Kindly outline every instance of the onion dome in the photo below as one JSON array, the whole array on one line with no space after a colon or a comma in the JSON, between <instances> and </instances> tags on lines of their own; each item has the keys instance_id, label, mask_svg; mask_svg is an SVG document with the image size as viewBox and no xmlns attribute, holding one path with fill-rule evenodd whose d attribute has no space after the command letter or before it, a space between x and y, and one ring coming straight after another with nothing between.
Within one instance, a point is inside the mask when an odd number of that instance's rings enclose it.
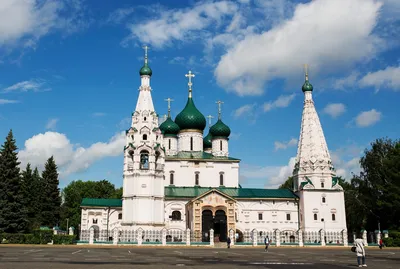
<instances>
[{"instance_id":1,"label":"onion dome","mask_svg":"<svg viewBox=\"0 0 400 269\"><path fill-rule=\"evenodd\" d=\"M203 138L203 149L211 149L212 147L212 136L210 132Z\"/></svg>"},{"instance_id":2,"label":"onion dome","mask_svg":"<svg viewBox=\"0 0 400 269\"><path fill-rule=\"evenodd\" d=\"M226 138L228 138L231 132L230 128L225 124L223 123L221 119L217 119L219 120L210 128L210 132L213 138L221 137Z\"/></svg>"},{"instance_id":3,"label":"onion dome","mask_svg":"<svg viewBox=\"0 0 400 269\"><path fill-rule=\"evenodd\" d=\"M168 117L159 127L165 137L170 136L175 136L179 133L180 129L178 125L170 118L172 117Z\"/></svg>"},{"instance_id":4,"label":"onion dome","mask_svg":"<svg viewBox=\"0 0 400 269\"><path fill-rule=\"evenodd\" d=\"M144 76L145 75L150 76L152 75L152 71L150 67L148 65L148 58L147 53L148 47L146 46L142 47L145 49L145 58L144 65L140 70L139 72L140 76Z\"/></svg>"},{"instance_id":5,"label":"onion dome","mask_svg":"<svg viewBox=\"0 0 400 269\"><path fill-rule=\"evenodd\" d=\"M307 65L305 65L305 81L302 87L302 91L305 92L309 92L313 91L313 87L311 83L309 82L308 75Z\"/></svg>"},{"instance_id":6,"label":"onion dome","mask_svg":"<svg viewBox=\"0 0 400 269\"><path fill-rule=\"evenodd\" d=\"M203 131L205 129L206 125L206 120L203 114L198 110L194 104L193 100L190 96L184 109L177 115L175 119L175 123L180 127L180 130L190 129L199 130Z\"/></svg>"}]
</instances>

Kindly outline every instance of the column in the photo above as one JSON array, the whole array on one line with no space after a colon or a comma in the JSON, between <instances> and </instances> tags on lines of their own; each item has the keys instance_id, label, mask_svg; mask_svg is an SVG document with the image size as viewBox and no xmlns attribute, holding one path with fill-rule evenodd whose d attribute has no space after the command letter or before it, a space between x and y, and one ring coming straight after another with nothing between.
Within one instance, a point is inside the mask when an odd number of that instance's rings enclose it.
<instances>
[{"instance_id":1,"label":"column","mask_svg":"<svg viewBox=\"0 0 400 269\"><path fill-rule=\"evenodd\" d=\"M367 231L366 230L362 230L362 238L364 242L364 245L367 246L368 246L367 237Z\"/></svg>"},{"instance_id":2,"label":"column","mask_svg":"<svg viewBox=\"0 0 400 269\"><path fill-rule=\"evenodd\" d=\"M165 228L162 230L162 245L165 246L166 246L166 240L167 232Z\"/></svg>"},{"instance_id":3,"label":"column","mask_svg":"<svg viewBox=\"0 0 400 269\"><path fill-rule=\"evenodd\" d=\"M89 244L94 244L94 229L92 226L89 231Z\"/></svg>"},{"instance_id":4,"label":"column","mask_svg":"<svg viewBox=\"0 0 400 269\"><path fill-rule=\"evenodd\" d=\"M348 246L348 236L347 231L345 228L342 233L343 239L342 237L343 243L344 246Z\"/></svg>"},{"instance_id":5,"label":"column","mask_svg":"<svg viewBox=\"0 0 400 269\"><path fill-rule=\"evenodd\" d=\"M254 229L252 232L253 244L253 246L257 246L258 241L257 238L258 234L257 230Z\"/></svg>"},{"instance_id":6,"label":"column","mask_svg":"<svg viewBox=\"0 0 400 269\"><path fill-rule=\"evenodd\" d=\"M69 227L69 235L74 235L74 228L73 227Z\"/></svg>"},{"instance_id":7,"label":"column","mask_svg":"<svg viewBox=\"0 0 400 269\"><path fill-rule=\"evenodd\" d=\"M275 230L276 245L278 248L280 245L280 230L278 229Z\"/></svg>"},{"instance_id":8,"label":"column","mask_svg":"<svg viewBox=\"0 0 400 269\"><path fill-rule=\"evenodd\" d=\"M376 240L377 242L375 243L379 244L381 238L381 234L380 231L376 230L375 232L376 236Z\"/></svg>"},{"instance_id":9,"label":"column","mask_svg":"<svg viewBox=\"0 0 400 269\"><path fill-rule=\"evenodd\" d=\"M137 239L138 245L142 245L143 237L142 239L143 235L143 230L141 229L138 230L138 236L137 234L138 238Z\"/></svg>"},{"instance_id":10,"label":"column","mask_svg":"<svg viewBox=\"0 0 400 269\"><path fill-rule=\"evenodd\" d=\"M386 230L381 231L383 232L384 238L388 238L389 236L389 232L390 231Z\"/></svg>"},{"instance_id":11,"label":"column","mask_svg":"<svg viewBox=\"0 0 400 269\"><path fill-rule=\"evenodd\" d=\"M325 230L321 229L320 232L320 238L321 246L326 246L325 237Z\"/></svg>"},{"instance_id":12,"label":"column","mask_svg":"<svg viewBox=\"0 0 400 269\"><path fill-rule=\"evenodd\" d=\"M210 246L214 246L214 230L212 229L210 229Z\"/></svg>"},{"instance_id":13,"label":"column","mask_svg":"<svg viewBox=\"0 0 400 269\"><path fill-rule=\"evenodd\" d=\"M190 246L191 240L190 236L191 234L191 230L188 228L186 231L186 245L189 246Z\"/></svg>"},{"instance_id":14,"label":"column","mask_svg":"<svg viewBox=\"0 0 400 269\"><path fill-rule=\"evenodd\" d=\"M118 245L119 232L118 228L115 228L113 231L113 245Z\"/></svg>"},{"instance_id":15,"label":"column","mask_svg":"<svg viewBox=\"0 0 400 269\"><path fill-rule=\"evenodd\" d=\"M229 232L229 236L231 240L231 246L234 246L235 242L234 244L235 240L235 234L233 229L232 228Z\"/></svg>"},{"instance_id":16,"label":"column","mask_svg":"<svg viewBox=\"0 0 400 269\"><path fill-rule=\"evenodd\" d=\"M302 230L299 230L298 233L298 242L300 247L303 247L304 246L303 239L303 234Z\"/></svg>"}]
</instances>

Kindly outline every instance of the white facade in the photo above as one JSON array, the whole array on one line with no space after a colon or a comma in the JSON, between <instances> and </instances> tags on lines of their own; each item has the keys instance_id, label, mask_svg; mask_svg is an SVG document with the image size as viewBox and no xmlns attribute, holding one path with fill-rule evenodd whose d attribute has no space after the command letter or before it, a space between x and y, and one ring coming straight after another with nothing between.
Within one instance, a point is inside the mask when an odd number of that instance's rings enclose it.
<instances>
[{"instance_id":1,"label":"white facade","mask_svg":"<svg viewBox=\"0 0 400 269\"><path fill-rule=\"evenodd\" d=\"M141 84L136 108L132 116L132 125L126 133L126 145L124 151L124 166L122 207L113 207L88 205L82 206L82 218L81 229L85 230L95 225L101 230L115 228L129 230L141 228L159 230L164 229L193 230L199 240L209 235L208 230L213 224L212 219L221 218L221 224L215 228L226 235L231 230L238 232L250 232L254 230L272 233L277 231L346 231L346 224L343 188L337 182L326 142L312 98L312 90L306 90L296 164L293 173L295 194L287 190L267 190L242 188L239 184L239 159L229 157L229 134L212 139L212 150L203 150L203 130L184 128L178 133L164 136L159 127L158 118L153 105L150 83L150 75L141 75ZM289 240L287 233L282 235L281 241ZM191 98L191 81L189 81L189 89Z\"/></svg>"}]
</instances>

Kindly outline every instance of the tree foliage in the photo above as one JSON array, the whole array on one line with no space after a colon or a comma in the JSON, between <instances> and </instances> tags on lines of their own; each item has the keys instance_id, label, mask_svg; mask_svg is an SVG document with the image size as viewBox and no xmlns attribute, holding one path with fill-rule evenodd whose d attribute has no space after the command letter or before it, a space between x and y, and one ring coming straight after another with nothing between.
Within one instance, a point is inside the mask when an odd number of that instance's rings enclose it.
<instances>
[{"instance_id":1,"label":"tree foliage","mask_svg":"<svg viewBox=\"0 0 400 269\"><path fill-rule=\"evenodd\" d=\"M10 233L25 232L28 222L27 217L25 197L23 194L22 183L20 175L19 163L17 155L17 148L15 140L13 136L12 130L10 130L0 151L1 158L0 159L0 183L1 181L0 190L0 231Z\"/></svg>"},{"instance_id":2,"label":"tree foliage","mask_svg":"<svg viewBox=\"0 0 400 269\"><path fill-rule=\"evenodd\" d=\"M98 181L85 181L80 180L76 181L73 181L67 186L63 189L62 194L63 199L62 210L62 219L63 221L61 225L62 228L66 228L66 219L69 218L69 225L77 228L80 223L81 219L81 210L80 205L83 198L115 198L122 199L122 188L116 189L115 190L115 186L106 180Z\"/></svg>"},{"instance_id":3,"label":"tree foliage","mask_svg":"<svg viewBox=\"0 0 400 269\"><path fill-rule=\"evenodd\" d=\"M282 184L279 187L279 189L288 189L293 190L293 176L289 176L287 180Z\"/></svg>"},{"instance_id":4,"label":"tree foliage","mask_svg":"<svg viewBox=\"0 0 400 269\"><path fill-rule=\"evenodd\" d=\"M41 219L42 225L53 227L54 226L59 225L60 217L61 195L60 197L59 182L58 177L57 166L52 155L46 162L44 171L42 173L42 180L41 203Z\"/></svg>"}]
</instances>

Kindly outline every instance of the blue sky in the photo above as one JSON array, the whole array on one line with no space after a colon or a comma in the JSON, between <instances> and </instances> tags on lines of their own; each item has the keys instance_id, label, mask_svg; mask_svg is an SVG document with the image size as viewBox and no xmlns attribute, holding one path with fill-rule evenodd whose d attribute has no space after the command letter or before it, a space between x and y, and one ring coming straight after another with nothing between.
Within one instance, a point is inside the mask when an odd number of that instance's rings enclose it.
<instances>
[{"instance_id":1,"label":"blue sky","mask_svg":"<svg viewBox=\"0 0 400 269\"><path fill-rule=\"evenodd\" d=\"M187 80L184 75L190 70L195 74L193 90L195 103L204 115L217 115L216 100L223 100L223 121L231 127L230 155L241 159L241 182L244 187L275 187L284 181L292 171L300 128L303 99L301 88L304 78L303 63L309 64L310 81L314 86L314 99L337 173L348 178L353 173L359 172L358 158L373 140L380 137L398 138L400 124L396 117L399 113L400 71L400 2L395 0L338 0L292 1L288 0L188 1L157 1L31 0L3 0L0 4L0 136L4 138L12 127L20 151L19 156L23 166L28 162L41 168L48 157L54 155L59 168L61 188L73 180L109 180L118 186L122 185L122 157L124 141L121 132L130 126L129 116L135 107L140 79L138 72L143 62L142 44L150 45L149 56L152 75L153 101L160 116L167 113L166 97L173 97L172 110L173 118L183 109L187 98Z\"/></svg>"}]
</instances>

